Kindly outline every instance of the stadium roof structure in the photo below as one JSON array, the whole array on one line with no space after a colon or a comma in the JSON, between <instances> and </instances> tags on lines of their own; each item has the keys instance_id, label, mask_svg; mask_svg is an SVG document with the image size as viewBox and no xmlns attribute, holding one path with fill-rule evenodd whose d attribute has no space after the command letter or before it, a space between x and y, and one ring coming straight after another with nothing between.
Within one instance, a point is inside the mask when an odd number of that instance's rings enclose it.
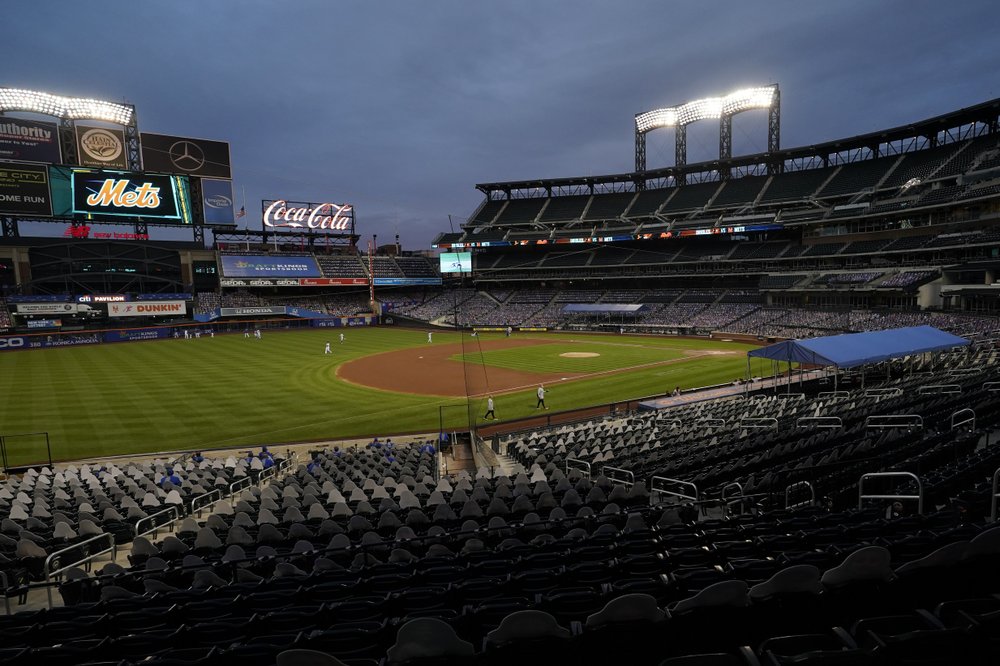
<instances>
[{"instance_id":1,"label":"stadium roof structure","mask_svg":"<svg viewBox=\"0 0 1000 666\"><path fill-rule=\"evenodd\" d=\"M870 332L838 335L805 340L788 340L748 352L748 357L765 358L773 360L843 368L850 368L921 353L941 351L971 344L967 339L925 325Z\"/></svg>"},{"instance_id":2,"label":"stadium roof structure","mask_svg":"<svg viewBox=\"0 0 1000 666\"><path fill-rule=\"evenodd\" d=\"M1000 130L1000 97L978 104L919 121L873 132L801 147L716 160L635 172L589 176L480 183L475 186L490 199L543 197L551 195L554 189L578 187L589 188L604 186L610 191L620 191L614 185L651 186L656 182L701 172L717 172L727 169L762 164L771 164L786 170L800 170L807 164L814 168L910 152L922 144L930 147L966 138L962 129L977 123L994 132Z\"/></svg>"}]
</instances>

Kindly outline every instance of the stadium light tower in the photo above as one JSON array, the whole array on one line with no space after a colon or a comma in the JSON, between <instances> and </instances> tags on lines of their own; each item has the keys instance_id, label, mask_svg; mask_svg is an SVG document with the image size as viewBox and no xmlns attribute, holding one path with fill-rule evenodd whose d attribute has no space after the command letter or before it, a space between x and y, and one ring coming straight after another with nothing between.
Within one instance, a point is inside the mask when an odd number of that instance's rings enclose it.
<instances>
[{"instance_id":1,"label":"stadium light tower","mask_svg":"<svg viewBox=\"0 0 1000 666\"><path fill-rule=\"evenodd\" d=\"M127 158L129 169L135 171L141 171L141 161L139 145L139 136L134 105L86 98L66 97L43 92L13 88L0 87L0 115L9 112L25 112L43 114L59 118L61 122L60 135L64 157L71 162L76 159L76 145L73 139L73 122L77 120L95 120L122 125L125 131Z\"/></svg>"},{"instance_id":2,"label":"stadium light tower","mask_svg":"<svg viewBox=\"0 0 1000 666\"><path fill-rule=\"evenodd\" d=\"M697 100L673 107L662 108L635 114L635 170L639 173L646 171L646 134L656 129L673 127L675 131L675 166L681 167L686 165L686 126L692 123L708 119L720 119L720 161L732 157L732 116L742 112L757 109L768 109L768 152L778 151L780 143L780 92L777 83L766 86L741 89L722 97L713 97Z\"/></svg>"}]
</instances>

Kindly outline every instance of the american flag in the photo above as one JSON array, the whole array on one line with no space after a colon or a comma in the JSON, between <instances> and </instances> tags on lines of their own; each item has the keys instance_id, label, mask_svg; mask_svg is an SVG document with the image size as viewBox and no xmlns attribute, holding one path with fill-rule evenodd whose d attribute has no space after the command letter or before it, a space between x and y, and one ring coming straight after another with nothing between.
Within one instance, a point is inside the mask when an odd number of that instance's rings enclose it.
<instances>
[{"instance_id":1,"label":"american flag","mask_svg":"<svg viewBox=\"0 0 1000 666\"><path fill-rule=\"evenodd\" d=\"M246 215L245 206L241 206L240 210L237 212L235 217L238 219L245 216Z\"/></svg>"}]
</instances>

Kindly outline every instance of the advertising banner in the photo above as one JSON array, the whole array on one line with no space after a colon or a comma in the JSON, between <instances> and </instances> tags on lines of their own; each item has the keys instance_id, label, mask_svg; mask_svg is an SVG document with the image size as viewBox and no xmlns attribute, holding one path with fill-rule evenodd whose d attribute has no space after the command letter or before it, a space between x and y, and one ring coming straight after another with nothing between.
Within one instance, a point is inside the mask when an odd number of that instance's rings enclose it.
<instances>
[{"instance_id":1,"label":"advertising banner","mask_svg":"<svg viewBox=\"0 0 1000 666\"><path fill-rule=\"evenodd\" d=\"M124 342L161 339L170 337L172 329L168 327L161 327L157 328L143 328L105 331L104 336L104 342Z\"/></svg>"},{"instance_id":2,"label":"advertising banner","mask_svg":"<svg viewBox=\"0 0 1000 666\"><path fill-rule=\"evenodd\" d=\"M202 189L202 205L205 224L212 225L235 225L232 182L227 180L209 179L202 179L201 183Z\"/></svg>"},{"instance_id":3,"label":"advertising banner","mask_svg":"<svg viewBox=\"0 0 1000 666\"><path fill-rule=\"evenodd\" d=\"M221 255L220 260L223 277L320 277L322 273L314 258L309 257L255 255L245 256L237 255Z\"/></svg>"},{"instance_id":4,"label":"advertising banner","mask_svg":"<svg viewBox=\"0 0 1000 666\"><path fill-rule=\"evenodd\" d=\"M442 285L442 278L382 278L376 277L374 280L374 286L408 286L431 285Z\"/></svg>"},{"instance_id":5,"label":"advertising banner","mask_svg":"<svg viewBox=\"0 0 1000 666\"><path fill-rule=\"evenodd\" d=\"M48 168L44 166L26 165L19 165L8 163L0 163L0 213L20 214L47 217L52 215L52 204ZM4 119L0 118L0 124Z\"/></svg>"},{"instance_id":6,"label":"advertising banner","mask_svg":"<svg viewBox=\"0 0 1000 666\"><path fill-rule=\"evenodd\" d=\"M140 133L143 170L228 179L231 179L230 147L228 142L156 134Z\"/></svg>"},{"instance_id":7,"label":"advertising banner","mask_svg":"<svg viewBox=\"0 0 1000 666\"><path fill-rule=\"evenodd\" d=\"M282 199L262 201L262 215L264 228L283 228L295 230L316 230L354 232L354 210L352 205L347 204L300 202L290 202Z\"/></svg>"},{"instance_id":8,"label":"advertising banner","mask_svg":"<svg viewBox=\"0 0 1000 666\"><path fill-rule=\"evenodd\" d=\"M111 169L128 169L127 152L124 131L117 129L110 129L92 126L77 124L76 128L78 163L83 166L97 167Z\"/></svg>"},{"instance_id":9,"label":"advertising banner","mask_svg":"<svg viewBox=\"0 0 1000 666\"><path fill-rule=\"evenodd\" d=\"M0 117L0 158L22 161L53 163L61 163L61 152L57 125L54 123L4 117Z\"/></svg>"},{"instance_id":10,"label":"advertising banner","mask_svg":"<svg viewBox=\"0 0 1000 666\"><path fill-rule=\"evenodd\" d=\"M21 336L0 336L0 352L27 349L49 348L93 344L98 344L102 342L101 336L96 333L86 333L88 334L48 336L41 335Z\"/></svg>"},{"instance_id":11,"label":"advertising banner","mask_svg":"<svg viewBox=\"0 0 1000 666\"><path fill-rule=\"evenodd\" d=\"M375 319L371 316L366 314L366 316L344 317L339 317L323 319L314 319L309 323L313 327L323 328L336 327L350 327L371 325Z\"/></svg>"},{"instance_id":12,"label":"advertising banner","mask_svg":"<svg viewBox=\"0 0 1000 666\"><path fill-rule=\"evenodd\" d=\"M187 314L185 301L135 301L123 303L112 303L108 305L108 315L113 318L132 317L181 316Z\"/></svg>"},{"instance_id":13,"label":"advertising banner","mask_svg":"<svg viewBox=\"0 0 1000 666\"><path fill-rule=\"evenodd\" d=\"M31 315L60 315L75 314L78 310L78 305L69 303L23 303L16 305L16 310L18 314Z\"/></svg>"},{"instance_id":14,"label":"advertising banner","mask_svg":"<svg viewBox=\"0 0 1000 666\"><path fill-rule=\"evenodd\" d=\"M368 278L302 278L298 280L299 286L368 286Z\"/></svg>"},{"instance_id":15,"label":"advertising banner","mask_svg":"<svg viewBox=\"0 0 1000 666\"><path fill-rule=\"evenodd\" d=\"M181 178L164 175L106 172L75 170L72 175L73 212L132 217L183 218L185 222L190 222L190 214L182 216L177 191Z\"/></svg>"},{"instance_id":16,"label":"advertising banner","mask_svg":"<svg viewBox=\"0 0 1000 666\"><path fill-rule=\"evenodd\" d=\"M259 307L225 307L220 309L220 316L224 317L235 316L239 317L246 316L265 316L286 315L286 306L261 306Z\"/></svg>"},{"instance_id":17,"label":"advertising banner","mask_svg":"<svg viewBox=\"0 0 1000 666\"><path fill-rule=\"evenodd\" d=\"M27 321L27 328L32 329L43 329L58 328L62 326L62 322L61 319L36 319Z\"/></svg>"}]
</instances>

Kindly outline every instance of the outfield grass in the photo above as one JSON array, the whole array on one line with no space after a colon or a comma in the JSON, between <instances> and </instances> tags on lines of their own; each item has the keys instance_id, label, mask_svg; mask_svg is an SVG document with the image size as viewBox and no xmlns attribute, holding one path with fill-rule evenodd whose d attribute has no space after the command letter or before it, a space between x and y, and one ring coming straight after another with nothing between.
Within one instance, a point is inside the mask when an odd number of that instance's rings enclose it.
<instances>
[{"instance_id":1,"label":"outfield grass","mask_svg":"<svg viewBox=\"0 0 1000 666\"><path fill-rule=\"evenodd\" d=\"M467 406L465 400L387 392L343 382L335 376L336 366L348 360L400 348L426 346L426 332L390 328L348 329L346 345L337 344L335 332L318 330L266 333L260 342L232 334L210 338L72 347L0 353L0 434L49 432L55 460L117 454L264 444L412 431L437 431L440 406L445 405L446 427L460 427L468 423L467 409L478 419L485 409L478 400ZM681 358L684 350L727 349L742 352L739 356L711 356L549 385L548 405L556 411L666 392L679 385L684 388L730 381L744 372L746 345L697 340L619 336L578 336L531 334L549 344L483 353L487 364L524 370L598 372ZM498 416L504 420L534 414L534 391L530 389L496 397ZM43 459L38 440L7 438L8 465ZM592 359L567 359L559 356L563 351L593 351L602 355ZM434 345L460 341L459 333L435 332ZM334 355L322 355L325 340L333 340ZM471 353L469 361L479 363L479 353Z\"/></svg>"}]
</instances>

